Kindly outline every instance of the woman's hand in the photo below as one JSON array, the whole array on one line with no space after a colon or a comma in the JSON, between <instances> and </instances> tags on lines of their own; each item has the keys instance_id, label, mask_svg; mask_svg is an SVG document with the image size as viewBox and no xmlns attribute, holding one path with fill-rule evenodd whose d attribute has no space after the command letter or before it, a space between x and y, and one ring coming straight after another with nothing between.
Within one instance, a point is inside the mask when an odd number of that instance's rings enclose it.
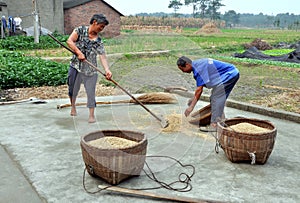
<instances>
[{"instance_id":1,"label":"woman's hand","mask_svg":"<svg viewBox=\"0 0 300 203\"><path fill-rule=\"evenodd\" d=\"M110 70L107 70L105 76L107 80L111 80L112 76L112 74Z\"/></svg>"},{"instance_id":2,"label":"woman's hand","mask_svg":"<svg viewBox=\"0 0 300 203\"><path fill-rule=\"evenodd\" d=\"M77 58L81 61L82 61L86 60L85 56L81 51L77 51L79 52L75 54L77 54Z\"/></svg>"}]
</instances>

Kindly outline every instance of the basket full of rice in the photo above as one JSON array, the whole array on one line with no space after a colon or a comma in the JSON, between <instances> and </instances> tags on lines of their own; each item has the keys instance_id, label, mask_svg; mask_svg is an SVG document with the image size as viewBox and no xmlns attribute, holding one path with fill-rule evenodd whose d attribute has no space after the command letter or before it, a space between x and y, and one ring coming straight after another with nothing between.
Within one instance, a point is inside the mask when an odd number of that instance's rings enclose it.
<instances>
[{"instance_id":1,"label":"basket full of rice","mask_svg":"<svg viewBox=\"0 0 300 203\"><path fill-rule=\"evenodd\" d=\"M235 162L248 162L260 164L265 164L269 157L273 149L275 142L277 131L276 127L272 123L268 121L256 119L246 118L233 118L229 119L222 123L218 123L217 128L217 133L219 140L219 142L227 157L230 161Z\"/></svg>"},{"instance_id":2,"label":"basket full of rice","mask_svg":"<svg viewBox=\"0 0 300 203\"><path fill-rule=\"evenodd\" d=\"M98 177L109 183L114 185L118 184L122 181L131 177L135 176L139 176L141 171L143 168L146 156L147 144L147 140L144 134L139 132L130 131L108 130L98 131L90 133L82 137L80 142L82 154L86 169L91 176Z\"/></svg>"}]
</instances>

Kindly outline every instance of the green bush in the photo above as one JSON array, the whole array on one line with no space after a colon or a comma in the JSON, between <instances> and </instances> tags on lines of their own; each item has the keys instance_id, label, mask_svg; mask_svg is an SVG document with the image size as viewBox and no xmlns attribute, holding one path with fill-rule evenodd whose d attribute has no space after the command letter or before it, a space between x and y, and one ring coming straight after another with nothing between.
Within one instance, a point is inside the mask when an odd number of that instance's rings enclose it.
<instances>
[{"instance_id":1,"label":"green bush","mask_svg":"<svg viewBox=\"0 0 300 203\"><path fill-rule=\"evenodd\" d=\"M0 50L0 61L2 62L0 66L0 88L3 89L15 88L17 87L21 88L25 87L48 86L55 86L65 84L67 79L68 65L45 60L38 58L28 57L21 53L20 52Z\"/></svg>"},{"instance_id":2,"label":"green bush","mask_svg":"<svg viewBox=\"0 0 300 203\"><path fill-rule=\"evenodd\" d=\"M44 35L46 36L40 36L39 39L39 43L34 43L34 37L32 36L16 36L8 37L4 39L0 40L0 49L13 50L25 50L42 49L59 48L60 46L59 44L49 37L50 36ZM64 42L69 38L65 35L53 34L59 41Z\"/></svg>"}]
</instances>

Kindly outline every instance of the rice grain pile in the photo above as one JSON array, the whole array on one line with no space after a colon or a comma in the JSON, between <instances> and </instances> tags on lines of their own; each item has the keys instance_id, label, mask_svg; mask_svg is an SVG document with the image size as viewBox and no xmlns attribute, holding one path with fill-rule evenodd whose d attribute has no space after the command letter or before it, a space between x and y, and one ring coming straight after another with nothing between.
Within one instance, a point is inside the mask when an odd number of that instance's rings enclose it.
<instances>
[{"instance_id":1,"label":"rice grain pile","mask_svg":"<svg viewBox=\"0 0 300 203\"><path fill-rule=\"evenodd\" d=\"M227 127L227 129L232 130L236 132L243 133L266 133L271 131L269 129L260 127L246 122L241 122L243 123L240 123Z\"/></svg>"},{"instance_id":2,"label":"rice grain pile","mask_svg":"<svg viewBox=\"0 0 300 203\"><path fill-rule=\"evenodd\" d=\"M177 114L173 113L174 114L171 114L167 116L166 115L166 120L168 120L168 124L169 123L167 127L162 130L164 132L176 132L180 131L180 130L182 123L182 116L181 114Z\"/></svg>"},{"instance_id":3,"label":"rice grain pile","mask_svg":"<svg viewBox=\"0 0 300 203\"><path fill-rule=\"evenodd\" d=\"M188 120L183 114L174 113L167 115L166 116L166 120L168 121L169 125L161 131L166 132L181 132L185 131L189 129L191 125L189 124Z\"/></svg>"},{"instance_id":4,"label":"rice grain pile","mask_svg":"<svg viewBox=\"0 0 300 203\"><path fill-rule=\"evenodd\" d=\"M108 136L106 136L104 137L90 141L87 143L90 145L97 148L102 149L119 149L126 148L134 146L138 142L130 140L118 137Z\"/></svg>"}]
</instances>

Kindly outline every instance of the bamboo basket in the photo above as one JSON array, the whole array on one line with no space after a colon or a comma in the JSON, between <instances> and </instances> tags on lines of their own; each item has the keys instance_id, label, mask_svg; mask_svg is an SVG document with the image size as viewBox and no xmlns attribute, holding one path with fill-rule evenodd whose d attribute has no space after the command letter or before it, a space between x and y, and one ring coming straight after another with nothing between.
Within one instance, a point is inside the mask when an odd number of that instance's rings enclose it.
<instances>
[{"instance_id":1,"label":"bamboo basket","mask_svg":"<svg viewBox=\"0 0 300 203\"><path fill-rule=\"evenodd\" d=\"M146 156L147 144L147 140L144 134L142 133L130 131L106 130L104 131L98 131L90 133L82 137L80 142L82 153L83 159L87 170L90 175L94 177L98 177L102 179L110 184L114 185L118 184L122 181L131 177L135 176L139 176L141 171L143 168ZM88 144L89 141L95 140L105 136L114 136L138 142L136 144L127 148L115 149L102 149Z\"/></svg>"},{"instance_id":2,"label":"bamboo basket","mask_svg":"<svg viewBox=\"0 0 300 203\"><path fill-rule=\"evenodd\" d=\"M255 163L260 164L265 164L269 157L273 149L275 142L277 130L275 126L271 122L263 120L244 118L234 118L226 120L223 124L218 123L217 128L217 133L219 140L219 142L227 157L231 162L251 162L251 165ZM262 133L250 132L252 133L241 133L230 130L230 126L245 122L261 127L269 129L270 131ZM254 163L253 162L253 154L254 156Z\"/></svg>"},{"instance_id":3,"label":"bamboo basket","mask_svg":"<svg viewBox=\"0 0 300 203\"><path fill-rule=\"evenodd\" d=\"M194 125L205 126L210 124L211 116L211 106L210 104L208 105L193 113L192 112L191 117L193 118L189 119L189 123L193 124Z\"/></svg>"}]
</instances>

